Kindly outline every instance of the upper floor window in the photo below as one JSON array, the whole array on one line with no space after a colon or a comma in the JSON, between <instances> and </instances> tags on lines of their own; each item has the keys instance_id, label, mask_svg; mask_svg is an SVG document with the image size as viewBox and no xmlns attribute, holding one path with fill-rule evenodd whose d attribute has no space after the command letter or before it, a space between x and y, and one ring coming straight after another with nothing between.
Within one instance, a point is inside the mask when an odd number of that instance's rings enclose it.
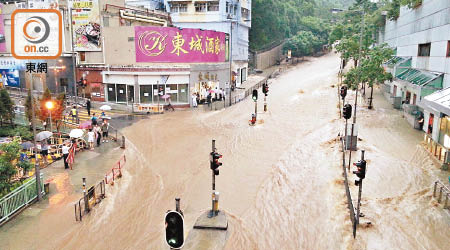
<instances>
[{"instance_id":1,"label":"upper floor window","mask_svg":"<svg viewBox=\"0 0 450 250\"><path fill-rule=\"evenodd\" d=\"M187 3L170 3L171 12L176 12L174 13L181 12L187 12Z\"/></svg>"},{"instance_id":2,"label":"upper floor window","mask_svg":"<svg viewBox=\"0 0 450 250\"><path fill-rule=\"evenodd\" d=\"M210 11L219 11L219 3L218 1L216 2L208 2L207 5L208 5L207 10Z\"/></svg>"},{"instance_id":3,"label":"upper floor window","mask_svg":"<svg viewBox=\"0 0 450 250\"><path fill-rule=\"evenodd\" d=\"M418 55L418 56L429 57L430 55L431 47L431 43L427 43L423 44L419 44Z\"/></svg>"},{"instance_id":4,"label":"upper floor window","mask_svg":"<svg viewBox=\"0 0 450 250\"><path fill-rule=\"evenodd\" d=\"M195 3L195 11L198 12L206 12L207 8L206 3Z\"/></svg>"},{"instance_id":5,"label":"upper floor window","mask_svg":"<svg viewBox=\"0 0 450 250\"><path fill-rule=\"evenodd\" d=\"M450 57L450 41L448 41L447 48L447 52L446 56L449 57Z\"/></svg>"},{"instance_id":6,"label":"upper floor window","mask_svg":"<svg viewBox=\"0 0 450 250\"><path fill-rule=\"evenodd\" d=\"M241 8L241 14L242 18L247 19L249 19L249 10L245 8Z\"/></svg>"}]
</instances>

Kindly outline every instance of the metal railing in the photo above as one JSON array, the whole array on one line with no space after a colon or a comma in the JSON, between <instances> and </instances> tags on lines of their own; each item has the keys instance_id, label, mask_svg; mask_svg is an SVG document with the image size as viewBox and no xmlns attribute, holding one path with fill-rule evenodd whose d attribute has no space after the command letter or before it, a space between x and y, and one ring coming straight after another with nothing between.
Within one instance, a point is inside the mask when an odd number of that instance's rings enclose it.
<instances>
[{"instance_id":1,"label":"metal railing","mask_svg":"<svg viewBox=\"0 0 450 250\"><path fill-rule=\"evenodd\" d=\"M450 207L448 204L449 203L450 195L450 191L449 187L445 186L440 180L438 180L434 182L433 198L434 197L436 197L436 193L439 185L439 195L437 199L438 203L441 203L444 195L445 198L445 201L443 207L445 209L449 209Z\"/></svg>"},{"instance_id":2,"label":"metal railing","mask_svg":"<svg viewBox=\"0 0 450 250\"><path fill-rule=\"evenodd\" d=\"M37 196L36 178L32 176L32 180L24 184L10 193L4 197L0 199L0 225L9 220L12 216L23 208L27 206L35 200ZM44 194L44 188L43 175L41 172L40 179L42 194Z\"/></svg>"},{"instance_id":3,"label":"metal railing","mask_svg":"<svg viewBox=\"0 0 450 250\"><path fill-rule=\"evenodd\" d=\"M449 156L449 149L442 145L436 142L432 139L430 135L425 133L424 136L424 140L425 146L424 144L425 149L431 153L436 159L445 164L447 163L446 160Z\"/></svg>"},{"instance_id":4,"label":"metal railing","mask_svg":"<svg viewBox=\"0 0 450 250\"><path fill-rule=\"evenodd\" d=\"M341 141L342 159L342 166L344 178L344 183L346 194L348 207L352 224L353 234L354 238L356 235L356 228L357 224L355 212L354 207L352 202L351 191L350 193L348 178L346 168L345 154L344 137L341 137Z\"/></svg>"},{"instance_id":5,"label":"metal railing","mask_svg":"<svg viewBox=\"0 0 450 250\"><path fill-rule=\"evenodd\" d=\"M97 185L90 187L86 193L83 197L79 199L79 201L74 204L75 212L75 217L76 221L82 221L82 217L83 217L90 212L92 208L98 204L106 197L105 194L105 182L104 180L100 181Z\"/></svg>"},{"instance_id":6,"label":"metal railing","mask_svg":"<svg viewBox=\"0 0 450 250\"><path fill-rule=\"evenodd\" d=\"M115 179L120 178L122 175L122 168L126 163L126 157L127 156L123 155L116 164L117 165L110 170L112 171L105 175L105 183L108 184L114 185L114 183Z\"/></svg>"}]
</instances>

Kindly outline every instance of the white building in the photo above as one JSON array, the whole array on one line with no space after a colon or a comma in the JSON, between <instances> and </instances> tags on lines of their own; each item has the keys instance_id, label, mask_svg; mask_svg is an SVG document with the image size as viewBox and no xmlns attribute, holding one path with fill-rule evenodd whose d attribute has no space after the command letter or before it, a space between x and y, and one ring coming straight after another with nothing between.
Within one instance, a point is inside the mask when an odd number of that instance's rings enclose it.
<instances>
[{"instance_id":1,"label":"white building","mask_svg":"<svg viewBox=\"0 0 450 250\"><path fill-rule=\"evenodd\" d=\"M166 10L170 13L173 24L178 27L185 28L196 28L214 30L231 34L232 44L232 61L233 77L237 87L247 79L248 69L248 65L249 31L251 27L251 0L211 0L201 1L185 0L181 1L177 0L164 0L166 5Z\"/></svg>"},{"instance_id":2,"label":"white building","mask_svg":"<svg viewBox=\"0 0 450 250\"><path fill-rule=\"evenodd\" d=\"M395 77L395 81L390 84L390 94L393 100L399 100L404 104L403 107L410 111L410 115L415 115L418 120L420 117L420 102L424 97L444 88L450 87L450 0L423 0L423 2L419 7L412 9L403 6L400 11L400 15L398 19L394 21L387 21L385 26L384 33L380 37L381 42L387 43L392 47L396 49L396 56L399 63L391 63L391 69ZM439 127L441 119L445 114L429 109L423 108L424 123L423 130L431 134L433 139L439 141ZM419 108L415 105L419 103Z\"/></svg>"}]
</instances>

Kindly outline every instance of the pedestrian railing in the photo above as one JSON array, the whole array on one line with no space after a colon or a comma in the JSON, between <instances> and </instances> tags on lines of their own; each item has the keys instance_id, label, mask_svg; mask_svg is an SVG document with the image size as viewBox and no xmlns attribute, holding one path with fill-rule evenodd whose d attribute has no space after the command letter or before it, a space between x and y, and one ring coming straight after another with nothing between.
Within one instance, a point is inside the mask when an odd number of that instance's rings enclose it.
<instances>
[{"instance_id":1,"label":"pedestrian railing","mask_svg":"<svg viewBox=\"0 0 450 250\"><path fill-rule=\"evenodd\" d=\"M82 198L81 198L74 204L75 212L75 217L76 221L82 221L82 218L86 215L91 211L93 207L100 203L106 196L105 195L105 181L103 180L96 185L89 188L86 193L84 193Z\"/></svg>"},{"instance_id":2,"label":"pedestrian railing","mask_svg":"<svg viewBox=\"0 0 450 250\"><path fill-rule=\"evenodd\" d=\"M125 136L116 128L111 125L110 126L109 133L109 137L115 142L121 146L123 148L125 148Z\"/></svg>"},{"instance_id":3,"label":"pedestrian railing","mask_svg":"<svg viewBox=\"0 0 450 250\"><path fill-rule=\"evenodd\" d=\"M450 158L449 153L449 149L433 140L430 135L425 133L424 136L424 147L438 160L442 163L443 163L443 168L447 168L447 164L449 163Z\"/></svg>"},{"instance_id":4,"label":"pedestrian railing","mask_svg":"<svg viewBox=\"0 0 450 250\"><path fill-rule=\"evenodd\" d=\"M108 184L114 185L114 183L115 179L120 178L122 175L122 169L126 163L126 157L127 156L123 155L109 173L105 175L105 183Z\"/></svg>"},{"instance_id":5,"label":"pedestrian railing","mask_svg":"<svg viewBox=\"0 0 450 250\"><path fill-rule=\"evenodd\" d=\"M433 198L434 197L436 197L438 189L439 191L438 197L437 199L438 203L440 203L445 199L443 207L445 209L449 209L450 207L449 203L450 195L450 191L449 187L445 186L440 180L438 180L434 182Z\"/></svg>"},{"instance_id":6,"label":"pedestrian railing","mask_svg":"<svg viewBox=\"0 0 450 250\"><path fill-rule=\"evenodd\" d=\"M350 217L352 224L354 238L356 235L356 228L357 224L355 212L350 191L348 179L346 168L345 154L344 137L340 137L341 141L342 159L342 166L344 179L344 183L347 200L348 209L349 209Z\"/></svg>"},{"instance_id":7,"label":"pedestrian railing","mask_svg":"<svg viewBox=\"0 0 450 250\"><path fill-rule=\"evenodd\" d=\"M32 180L29 181L13 191L4 197L0 199L0 226L7 221L18 212L23 208L27 207L30 204L36 199L37 193L36 178L32 176ZM41 172L40 178L40 182L42 194L44 194L43 174Z\"/></svg>"}]
</instances>

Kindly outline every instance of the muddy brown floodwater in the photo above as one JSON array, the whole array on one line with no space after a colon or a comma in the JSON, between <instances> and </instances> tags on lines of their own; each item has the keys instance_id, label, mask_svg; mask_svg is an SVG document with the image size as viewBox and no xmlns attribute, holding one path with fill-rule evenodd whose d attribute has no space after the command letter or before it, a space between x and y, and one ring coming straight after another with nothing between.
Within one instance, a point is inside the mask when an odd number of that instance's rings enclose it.
<instances>
[{"instance_id":1,"label":"muddy brown floodwater","mask_svg":"<svg viewBox=\"0 0 450 250\"><path fill-rule=\"evenodd\" d=\"M107 194L107 198L81 223L69 231L60 232L55 228L55 242L39 245L40 249L165 249L163 217L166 211L174 208L174 197L180 197L185 219L187 234L198 216L210 206L211 188L211 174L208 155L211 149L211 140L215 139L218 152L223 154L223 165L216 179L216 188L220 193L220 207L229 213L230 235L225 249L445 249L449 238L449 213L431 205L430 189L436 170L427 160L428 156L417 147L421 136L404 123L396 120L401 118L394 110L388 118L389 106L377 95L374 111L361 111L360 136L364 139L359 145L367 150L367 158L371 160L364 188L363 211L374 226L359 229L357 239L353 240L342 180L341 156L335 139L342 128L342 121L337 119L336 100L336 88L329 87L337 82L336 75L339 69L339 57L333 53L301 63L271 82L268 99L268 113L260 112L257 118L264 121L252 127L247 124L254 109L253 101L248 99L225 110L210 112L195 110L169 113L141 121L125 129L124 133L130 142L126 151L128 160L123 178ZM262 110L263 101L260 97L258 110Z\"/></svg>"}]
</instances>

